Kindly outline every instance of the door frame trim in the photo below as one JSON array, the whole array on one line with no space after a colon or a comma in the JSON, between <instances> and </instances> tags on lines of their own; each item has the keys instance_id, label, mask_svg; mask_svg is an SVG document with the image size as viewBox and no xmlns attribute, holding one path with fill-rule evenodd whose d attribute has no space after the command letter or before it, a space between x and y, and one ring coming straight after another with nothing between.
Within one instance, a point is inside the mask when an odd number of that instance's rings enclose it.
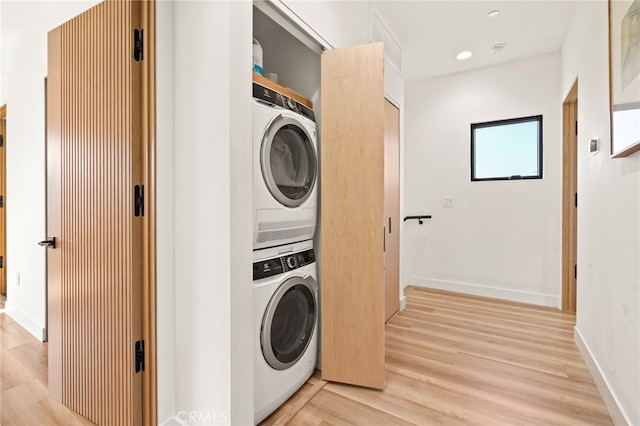
<instances>
[{"instance_id":1,"label":"door frame trim","mask_svg":"<svg viewBox=\"0 0 640 426\"><path fill-rule=\"evenodd\" d=\"M145 214L143 218L143 288L142 327L143 337L146 342L146 370L143 376L143 423L150 426L157 425L157 292L156 262L157 258L156 239L156 0L143 1L141 11L142 27L145 31L144 59L142 65L142 130L143 176L146 186Z\"/></svg>"},{"instance_id":2,"label":"door frame trim","mask_svg":"<svg viewBox=\"0 0 640 426\"><path fill-rule=\"evenodd\" d=\"M577 192L577 138L578 82L576 78L563 103L563 141L562 184L563 191L562 204L562 310L576 313L576 303L577 285L573 270L577 264L577 209L575 205L575 199Z\"/></svg>"},{"instance_id":3,"label":"door frame trim","mask_svg":"<svg viewBox=\"0 0 640 426\"><path fill-rule=\"evenodd\" d=\"M4 105L0 106L0 121L4 121L4 124L2 125L3 131L2 135L4 139L2 148L3 152L0 158L0 172L2 175L0 178L0 195L4 196L3 205L0 209L0 224L3 228L1 233L2 237L0 240L0 253L3 257L3 264L0 273L2 276L2 287L0 290L0 294L5 294L5 299L8 285L6 272L7 258L7 249L6 234L7 230L6 223L6 180L7 176L6 169L6 146L7 142L6 127L6 115L7 107L5 103Z\"/></svg>"},{"instance_id":4,"label":"door frame trim","mask_svg":"<svg viewBox=\"0 0 640 426\"><path fill-rule=\"evenodd\" d=\"M398 187L397 202L397 214L394 218L394 212L391 204L396 200L391 200L391 185L389 179L391 175L389 171L395 170L388 162L388 148L387 131L389 127L389 123L387 123L387 103L397 111L397 132L396 136L397 146L397 169L398 185L400 180L400 168L401 110L399 106L385 95L385 119L384 164L384 178L385 182L384 199L384 210L385 214L384 229L385 236L384 265L384 274L385 278L384 282L385 292L384 310L385 324L401 311L401 300L400 257L400 190ZM389 301L387 296L389 271L387 261L387 257L390 252L388 249L390 245L387 241L387 237L391 241L396 240L398 248L397 253L398 270L397 281L397 299L393 303L394 312L389 314ZM391 225L387 223L393 220L396 232L392 234L388 228Z\"/></svg>"}]
</instances>

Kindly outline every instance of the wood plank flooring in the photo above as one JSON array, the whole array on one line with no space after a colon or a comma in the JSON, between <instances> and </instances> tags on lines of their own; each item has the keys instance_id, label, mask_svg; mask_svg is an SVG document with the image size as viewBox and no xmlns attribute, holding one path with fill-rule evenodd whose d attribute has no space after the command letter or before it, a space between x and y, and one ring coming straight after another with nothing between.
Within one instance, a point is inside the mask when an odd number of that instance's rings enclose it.
<instances>
[{"instance_id":1,"label":"wood plank flooring","mask_svg":"<svg viewBox=\"0 0 640 426\"><path fill-rule=\"evenodd\" d=\"M48 378L47 369L47 344L41 343L5 314L1 312L0 317L0 426L22 425L34 426L55 425L91 425L91 423L48 396L47 382Z\"/></svg>"},{"instance_id":2,"label":"wood plank flooring","mask_svg":"<svg viewBox=\"0 0 640 426\"><path fill-rule=\"evenodd\" d=\"M387 425L612 425L611 420L587 369L573 341L574 316L555 309L414 287L406 289L407 309L391 319L386 328L386 384L384 392L334 383L327 383L287 424L293 425L342 425L346 424ZM276 423L289 404L295 404L311 387L308 383L282 407L263 422L266 426Z\"/></svg>"},{"instance_id":3,"label":"wood plank flooring","mask_svg":"<svg viewBox=\"0 0 640 426\"><path fill-rule=\"evenodd\" d=\"M263 425L343 425L347 424L380 425L612 425L611 420L573 341L574 316L553 309L412 287L407 289L407 309L394 317L386 327L386 388L380 391L333 383L322 384L318 372L283 406L264 421ZM0 425L90 425L88 421L47 396L47 345L39 342L4 314L0 314Z\"/></svg>"}]
</instances>

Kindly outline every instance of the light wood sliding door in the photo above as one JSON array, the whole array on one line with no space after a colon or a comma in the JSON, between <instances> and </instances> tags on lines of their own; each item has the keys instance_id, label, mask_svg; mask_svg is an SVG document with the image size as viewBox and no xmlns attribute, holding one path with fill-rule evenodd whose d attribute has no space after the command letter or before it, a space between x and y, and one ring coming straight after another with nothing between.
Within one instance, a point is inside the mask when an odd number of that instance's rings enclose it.
<instances>
[{"instance_id":1,"label":"light wood sliding door","mask_svg":"<svg viewBox=\"0 0 640 426\"><path fill-rule=\"evenodd\" d=\"M6 172L6 104L0 107L0 295L6 296L7 292L7 286L6 263L7 262L6 253Z\"/></svg>"},{"instance_id":2,"label":"light wood sliding door","mask_svg":"<svg viewBox=\"0 0 640 426\"><path fill-rule=\"evenodd\" d=\"M153 322L155 277L152 270L154 251L153 205L148 198L153 192L153 138L154 116L153 65L145 64L153 54L148 42L153 34L141 24L150 11L149 2L125 1L105 1L50 32L48 42L47 117L47 239L41 243L49 246L47 251L49 350L49 394L94 423L105 425L155 424L155 371L149 369L156 359L148 352L155 346Z\"/></svg>"},{"instance_id":3,"label":"light wood sliding door","mask_svg":"<svg viewBox=\"0 0 640 426\"><path fill-rule=\"evenodd\" d=\"M400 179L399 142L400 118L399 109L390 102L385 99L385 134L384 147L385 157L384 161L385 191L384 197L385 219L384 225L385 233L385 322L398 312L399 308L399 265L400 261L399 254L400 249L399 238L399 231Z\"/></svg>"},{"instance_id":4,"label":"light wood sliding door","mask_svg":"<svg viewBox=\"0 0 640 426\"><path fill-rule=\"evenodd\" d=\"M384 388L384 273L383 269L384 159L384 133L383 46L378 44L328 50L321 55L322 75L321 79L322 119L321 161L322 203L321 221L322 289L322 379L376 388Z\"/></svg>"}]
</instances>

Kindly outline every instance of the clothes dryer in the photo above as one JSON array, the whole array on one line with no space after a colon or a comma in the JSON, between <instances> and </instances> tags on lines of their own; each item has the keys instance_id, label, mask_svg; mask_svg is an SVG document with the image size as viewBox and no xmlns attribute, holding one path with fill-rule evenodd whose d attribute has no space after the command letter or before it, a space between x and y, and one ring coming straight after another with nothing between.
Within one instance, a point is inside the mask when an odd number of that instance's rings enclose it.
<instances>
[{"instance_id":1,"label":"clothes dryer","mask_svg":"<svg viewBox=\"0 0 640 426\"><path fill-rule=\"evenodd\" d=\"M253 276L254 366L254 421L257 425L281 405L303 385L313 373L316 361L319 300L315 258L315 254L310 241L281 247L254 251Z\"/></svg>"},{"instance_id":2,"label":"clothes dryer","mask_svg":"<svg viewBox=\"0 0 640 426\"><path fill-rule=\"evenodd\" d=\"M254 205L253 242L254 250L277 246L312 239L315 231L317 212L317 188L318 168L316 126L314 112L304 105L273 90L254 82L253 89L253 201Z\"/></svg>"}]
</instances>

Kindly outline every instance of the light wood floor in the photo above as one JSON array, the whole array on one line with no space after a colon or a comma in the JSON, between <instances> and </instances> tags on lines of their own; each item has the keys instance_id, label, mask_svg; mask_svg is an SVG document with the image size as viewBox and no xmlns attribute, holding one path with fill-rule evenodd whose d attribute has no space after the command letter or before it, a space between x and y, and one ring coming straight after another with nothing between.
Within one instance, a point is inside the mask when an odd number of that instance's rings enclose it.
<instances>
[{"instance_id":1,"label":"light wood floor","mask_svg":"<svg viewBox=\"0 0 640 426\"><path fill-rule=\"evenodd\" d=\"M317 374L280 409L264 421L265 425L282 424L289 420L289 425L342 425L346 424L381 425L407 424L424 425L610 425L611 421L573 341L574 316L552 309L410 287L407 292L407 309L392 319L386 329L386 386L383 392L351 386L322 382ZM0 314L0 425L86 425L90 423L47 396L47 345L39 342L4 314Z\"/></svg>"},{"instance_id":2,"label":"light wood floor","mask_svg":"<svg viewBox=\"0 0 640 426\"><path fill-rule=\"evenodd\" d=\"M419 288L411 287L406 290L407 309L390 320L386 328L386 386L383 392L328 382L304 405L304 398L319 380L317 375L263 424L318 425L364 424L395 425L612 425L611 420L573 340L574 316L554 309Z\"/></svg>"},{"instance_id":3,"label":"light wood floor","mask_svg":"<svg viewBox=\"0 0 640 426\"><path fill-rule=\"evenodd\" d=\"M48 397L47 382L47 345L40 342L31 335L5 314L0 315L0 425L4 426L19 425L24 426L59 425L91 425L87 420L74 413L56 401Z\"/></svg>"}]
</instances>

